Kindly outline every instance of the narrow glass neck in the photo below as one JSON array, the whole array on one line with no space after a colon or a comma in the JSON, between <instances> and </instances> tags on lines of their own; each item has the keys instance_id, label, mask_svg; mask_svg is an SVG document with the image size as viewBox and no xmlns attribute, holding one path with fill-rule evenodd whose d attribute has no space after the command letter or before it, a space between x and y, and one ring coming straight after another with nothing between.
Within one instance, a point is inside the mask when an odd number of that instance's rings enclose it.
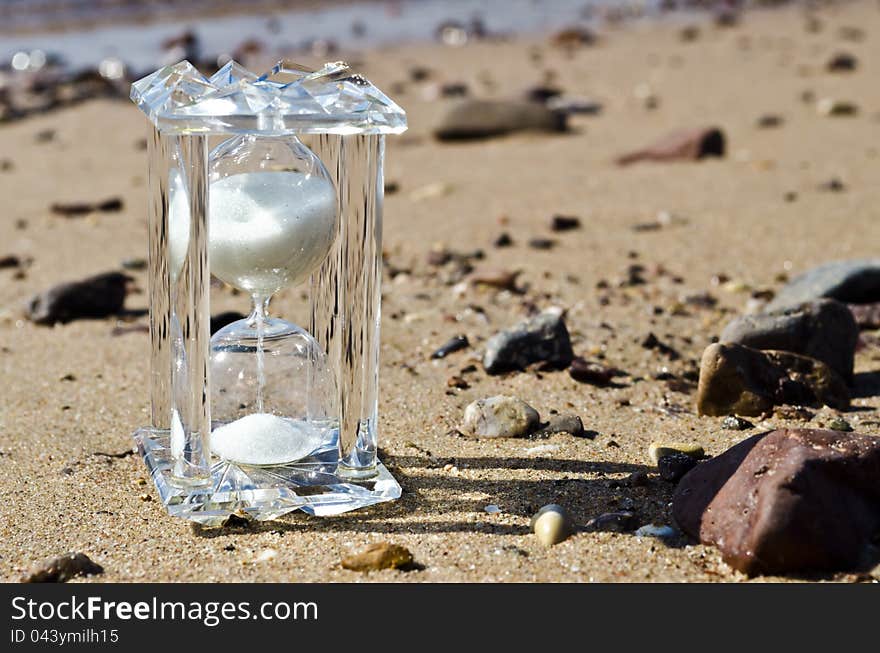
<instances>
[{"instance_id":1,"label":"narrow glass neck","mask_svg":"<svg viewBox=\"0 0 880 653\"><path fill-rule=\"evenodd\" d=\"M247 320L251 324L258 322L264 322L268 315L268 307L272 296L264 296L255 294L251 296L253 304L251 313Z\"/></svg>"}]
</instances>

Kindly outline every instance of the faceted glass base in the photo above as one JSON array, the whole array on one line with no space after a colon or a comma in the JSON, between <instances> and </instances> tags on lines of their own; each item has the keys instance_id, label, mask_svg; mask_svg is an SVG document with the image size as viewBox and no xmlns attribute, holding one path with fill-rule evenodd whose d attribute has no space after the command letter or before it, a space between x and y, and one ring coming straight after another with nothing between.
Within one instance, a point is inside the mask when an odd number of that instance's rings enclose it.
<instances>
[{"instance_id":1,"label":"faceted glass base","mask_svg":"<svg viewBox=\"0 0 880 653\"><path fill-rule=\"evenodd\" d=\"M305 459L289 464L274 466L246 466L219 460L213 464L211 481L202 485L180 485L172 476L173 465L169 431L143 428L135 432L134 437L162 501L169 513L209 526L220 525L231 513L245 514L256 520L271 520L298 509L315 516L332 516L378 503L395 500L401 496L401 487L383 464L378 463L374 475L360 480L337 472L338 449L334 441Z\"/></svg>"}]
</instances>

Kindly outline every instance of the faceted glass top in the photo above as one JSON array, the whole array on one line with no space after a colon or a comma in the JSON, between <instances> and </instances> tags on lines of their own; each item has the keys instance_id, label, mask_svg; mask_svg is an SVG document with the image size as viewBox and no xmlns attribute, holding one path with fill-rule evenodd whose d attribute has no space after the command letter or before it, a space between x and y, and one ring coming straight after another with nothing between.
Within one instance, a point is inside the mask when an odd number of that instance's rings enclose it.
<instances>
[{"instance_id":1,"label":"faceted glass top","mask_svg":"<svg viewBox=\"0 0 880 653\"><path fill-rule=\"evenodd\" d=\"M163 68L132 84L131 98L161 132L183 134L203 134L256 133L270 135L301 133L368 134L397 134L407 129L405 111L363 77L353 72L344 62L327 63L317 72L295 64L280 62L260 77L231 60L208 79L186 60Z\"/></svg>"}]
</instances>

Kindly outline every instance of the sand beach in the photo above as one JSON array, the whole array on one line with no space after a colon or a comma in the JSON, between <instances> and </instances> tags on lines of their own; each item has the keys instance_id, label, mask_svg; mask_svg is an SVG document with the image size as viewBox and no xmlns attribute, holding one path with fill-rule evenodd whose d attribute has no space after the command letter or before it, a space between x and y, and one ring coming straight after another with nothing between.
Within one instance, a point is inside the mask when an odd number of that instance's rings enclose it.
<instances>
[{"instance_id":1,"label":"sand beach","mask_svg":"<svg viewBox=\"0 0 880 653\"><path fill-rule=\"evenodd\" d=\"M749 577L724 564L720 552L679 532L670 511L675 484L660 479L647 449L653 440L699 444L713 457L755 433L781 427L821 428L841 416L859 433L880 437L880 340L865 329L856 353L851 408L770 411L746 431L722 429L722 417L697 415L697 381L702 354L729 322L796 275L828 261L877 257L880 187L875 183L880 147L880 10L874 1L823 6L807 15L802 5L743 13L735 26L719 26L707 16L604 26L591 46L559 47L547 33L477 40L455 48L436 42L381 45L352 54L353 66L407 109L409 131L387 139L380 385L380 456L404 487L401 500L322 520L296 512L275 521L206 529L166 515L132 442L131 432L149 421L146 272L130 261L147 255L146 120L127 100L102 98L0 124L0 257L16 256L19 264L0 270L0 579L15 582L37 561L71 551L83 551L105 571L74 582L635 582L858 581L870 575L846 571ZM602 106L598 113L570 115L565 133L521 132L478 141L440 142L432 134L455 98L443 97L442 85L462 83L473 98L519 98L526 88L547 84ZM622 371L609 386L578 382L568 372L536 369L488 376L480 361L487 339L531 314L555 307L563 310L575 355ZM56 284L116 269L133 276L124 315L40 326L27 319L24 306L32 296ZM544 438L468 438L460 434L464 409L477 399L503 394L520 397L547 419L558 412L580 416L588 438L561 433ZM528 524L536 510L550 502L563 505L579 529L604 512L632 511L639 525L671 526L669 538L582 529L553 547L542 546ZM614 159L680 128L718 127L726 139L724 157L618 165ZM341 558L382 540L409 548L419 567L362 573L341 568ZM273 299L273 311L304 325L307 308L300 289L287 289ZM97 202L119 197L122 208L66 217L50 210L55 203ZM216 287L211 312L248 310L247 298ZM470 346L437 360L430 353L458 334L466 335ZM854 71L829 71L827 61L842 51L856 58ZM472 280L518 271L507 290ZM827 99L856 106L855 115L827 115ZM557 215L578 217L578 228L554 232L551 220ZM624 482L640 471L648 474L645 484ZM503 232L513 244L495 245Z\"/></svg>"}]
</instances>

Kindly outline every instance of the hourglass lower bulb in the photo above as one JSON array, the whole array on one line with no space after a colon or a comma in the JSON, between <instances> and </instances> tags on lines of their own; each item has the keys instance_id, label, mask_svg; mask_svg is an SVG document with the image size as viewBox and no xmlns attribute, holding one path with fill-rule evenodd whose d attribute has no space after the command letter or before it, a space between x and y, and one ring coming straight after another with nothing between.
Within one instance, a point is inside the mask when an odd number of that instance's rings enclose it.
<instances>
[{"instance_id":1,"label":"hourglass lower bulb","mask_svg":"<svg viewBox=\"0 0 880 653\"><path fill-rule=\"evenodd\" d=\"M246 136L229 139L212 152L209 197L209 252L211 271L216 277L250 295L254 305L249 317L226 326L211 338L210 372L212 387L212 451L216 456L242 464L273 465L303 459L326 441L326 433L320 423L331 415L330 407L320 404L331 400L333 380L323 349L308 332L292 323L267 315L269 300L278 290L304 282L330 252L337 229L336 195L333 183L320 160L294 137L260 138ZM172 276L187 247L179 247L183 206L172 207L170 231Z\"/></svg>"}]
</instances>

